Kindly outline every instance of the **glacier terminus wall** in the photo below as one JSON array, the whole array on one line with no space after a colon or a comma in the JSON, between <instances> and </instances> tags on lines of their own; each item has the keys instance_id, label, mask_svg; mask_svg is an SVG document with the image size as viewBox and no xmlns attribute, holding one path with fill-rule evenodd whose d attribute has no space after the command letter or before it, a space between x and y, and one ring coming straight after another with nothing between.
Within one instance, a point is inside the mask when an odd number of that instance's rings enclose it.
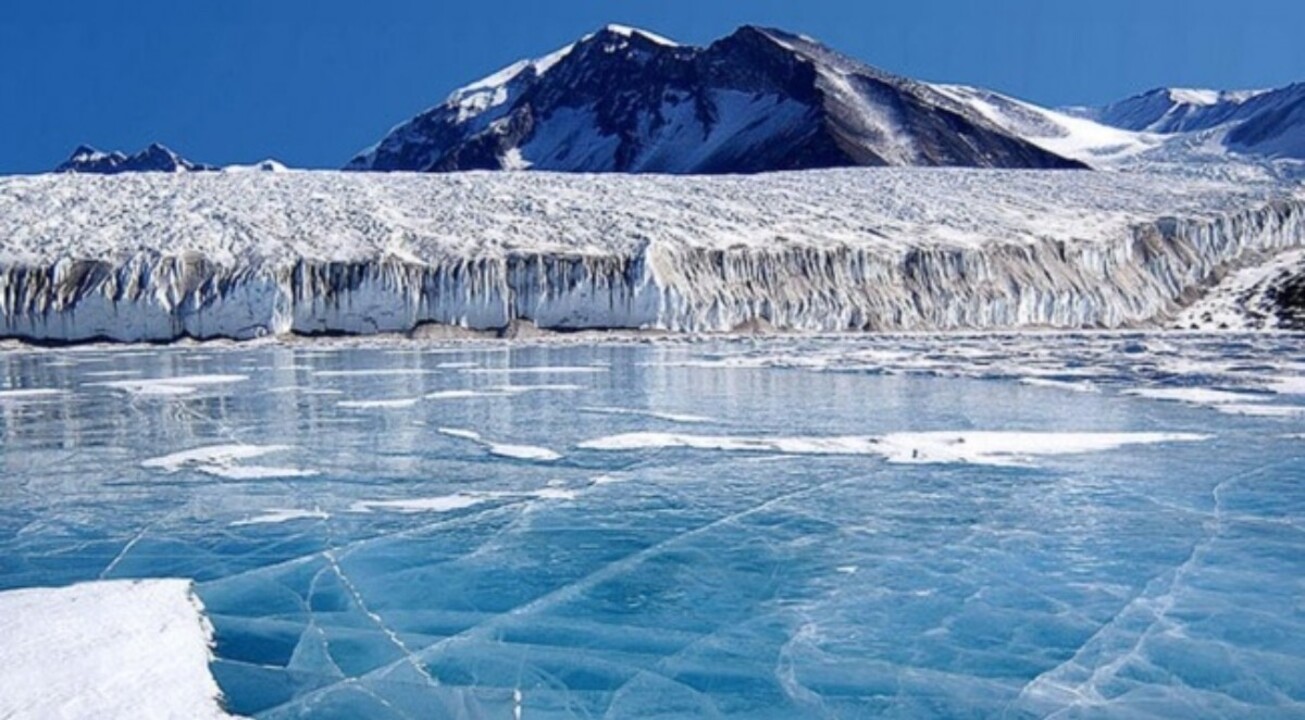
<instances>
[{"instance_id":1,"label":"glacier terminus wall","mask_svg":"<svg viewBox=\"0 0 1305 720\"><path fill-rule=\"evenodd\" d=\"M707 178L692 177L486 173L432 175L307 172L227 174L15 177L0 179L0 336L41 341L163 341L181 338L247 338L285 334L406 332L430 323L497 331L522 321L553 330L648 329L683 332L731 331L743 326L802 331L859 331L1134 327L1167 323L1229 273L1305 245L1305 191L1275 182L1238 182L1137 173L876 168Z\"/></svg>"}]
</instances>

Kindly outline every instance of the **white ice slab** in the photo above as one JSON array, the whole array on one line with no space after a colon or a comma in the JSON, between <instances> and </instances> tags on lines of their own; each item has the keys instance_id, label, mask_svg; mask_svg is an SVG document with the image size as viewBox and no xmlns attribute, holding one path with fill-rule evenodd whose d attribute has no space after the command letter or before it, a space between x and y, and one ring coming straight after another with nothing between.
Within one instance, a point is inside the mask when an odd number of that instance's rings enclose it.
<instances>
[{"instance_id":1,"label":"white ice slab","mask_svg":"<svg viewBox=\"0 0 1305 720\"><path fill-rule=\"evenodd\" d=\"M537 446L518 444L493 442L485 439L477 432L465 429L447 428L438 428L438 432L447 436L468 440L480 444L491 454L516 459L549 462L560 459L562 455L550 449Z\"/></svg>"},{"instance_id":2,"label":"white ice slab","mask_svg":"<svg viewBox=\"0 0 1305 720\"><path fill-rule=\"evenodd\" d=\"M221 707L219 689L209 670L211 630L188 580L160 579L152 580L94 582L59 588L32 588L0 592L0 717L40 720L73 719L122 720L231 718Z\"/></svg>"},{"instance_id":3,"label":"white ice slab","mask_svg":"<svg viewBox=\"0 0 1305 720\"><path fill-rule=\"evenodd\" d=\"M289 447L280 445L222 444L195 448L145 460L140 464L145 468L176 472L189 465L199 465L211 467L220 466L230 466L239 460L250 459L290 449Z\"/></svg>"},{"instance_id":4,"label":"white ice slab","mask_svg":"<svg viewBox=\"0 0 1305 720\"><path fill-rule=\"evenodd\" d=\"M249 380L247 375L195 375L148 379L112 381L91 384L127 392L132 395L145 397L156 396L176 396L193 394L201 387L236 383Z\"/></svg>"},{"instance_id":5,"label":"white ice slab","mask_svg":"<svg viewBox=\"0 0 1305 720\"><path fill-rule=\"evenodd\" d=\"M705 416L630 408L610 407L582 407L579 412L595 414L622 415L645 417L683 424L698 424L715 422L714 419Z\"/></svg>"},{"instance_id":6,"label":"white ice slab","mask_svg":"<svg viewBox=\"0 0 1305 720\"><path fill-rule=\"evenodd\" d=\"M1184 433L1146 433L984 432L945 432L892 433L880 436L777 437L720 436L646 432L613 435L579 443L582 449L611 451L683 448L739 452L767 452L800 455L878 455L893 463L966 463L992 465L1024 465L1036 457L1099 452L1128 445L1202 441L1207 436Z\"/></svg>"},{"instance_id":7,"label":"white ice slab","mask_svg":"<svg viewBox=\"0 0 1305 720\"><path fill-rule=\"evenodd\" d=\"M319 510L287 509L271 509L261 514L242 520L229 523L233 527L266 524L277 524L304 519L324 520L330 517L329 513Z\"/></svg>"},{"instance_id":8,"label":"white ice slab","mask_svg":"<svg viewBox=\"0 0 1305 720\"><path fill-rule=\"evenodd\" d=\"M401 409L412 408L419 402L420 398L398 398L394 399L363 400L341 401L338 403L338 407L345 409Z\"/></svg>"},{"instance_id":9,"label":"white ice slab","mask_svg":"<svg viewBox=\"0 0 1305 720\"><path fill-rule=\"evenodd\" d=\"M1264 397L1256 394L1234 392L1198 387L1176 387L1172 388L1140 388L1125 391L1125 394L1153 399L1187 403L1197 405L1212 405L1242 403L1254 403Z\"/></svg>"}]
</instances>

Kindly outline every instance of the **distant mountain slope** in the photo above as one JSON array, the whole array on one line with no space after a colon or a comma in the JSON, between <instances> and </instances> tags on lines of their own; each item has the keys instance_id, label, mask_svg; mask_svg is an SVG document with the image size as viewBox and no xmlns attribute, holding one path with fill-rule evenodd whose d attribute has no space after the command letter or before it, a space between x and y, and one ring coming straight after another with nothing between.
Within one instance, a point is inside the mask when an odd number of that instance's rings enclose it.
<instances>
[{"instance_id":1,"label":"distant mountain slope","mask_svg":"<svg viewBox=\"0 0 1305 720\"><path fill-rule=\"evenodd\" d=\"M474 169L535 169L552 171L711 174L851 166L960 166L1018 168L1078 168L1084 165L1011 132L972 107L933 86L883 72L832 51L808 38L770 29L747 26L705 48L681 46L651 33L610 25L546 57L520 62L453 93L445 102L400 125L345 166L350 170L437 172Z\"/></svg>"},{"instance_id":2,"label":"distant mountain slope","mask_svg":"<svg viewBox=\"0 0 1305 720\"><path fill-rule=\"evenodd\" d=\"M1222 91L1164 88L1154 90L1099 108L1080 108L1072 111L1080 116L1123 129L1162 134L1190 134L1217 143L1234 152L1273 158L1305 159L1305 83L1297 83L1280 89L1248 91Z\"/></svg>"},{"instance_id":3,"label":"distant mountain slope","mask_svg":"<svg viewBox=\"0 0 1305 720\"><path fill-rule=\"evenodd\" d=\"M106 153L85 145L78 147L68 159L56 168L54 172L67 173L100 174L115 174L127 172L163 172L172 173L179 172L212 171L218 168L209 165L191 162L163 145L155 143L135 154L127 155L118 151Z\"/></svg>"}]
</instances>

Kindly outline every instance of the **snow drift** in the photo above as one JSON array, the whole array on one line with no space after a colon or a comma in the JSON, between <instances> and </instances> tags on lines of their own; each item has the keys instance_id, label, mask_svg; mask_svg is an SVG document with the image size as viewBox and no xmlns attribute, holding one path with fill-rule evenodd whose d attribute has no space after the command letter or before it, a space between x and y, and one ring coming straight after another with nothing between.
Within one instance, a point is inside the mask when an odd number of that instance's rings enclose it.
<instances>
[{"instance_id":1,"label":"snow drift","mask_svg":"<svg viewBox=\"0 0 1305 720\"><path fill-rule=\"evenodd\" d=\"M1166 322L1231 270L1305 243L1305 193L1270 183L1228 183L1132 173L1032 172L884 168L727 177L614 176L480 173L441 175L294 172L282 173L17 177L0 180L0 335L42 341L164 341L179 338L246 338L282 334L406 332L429 322L492 331L522 321L557 330L596 328L726 331L745 325L809 331L1120 327Z\"/></svg>"}]
</instances>

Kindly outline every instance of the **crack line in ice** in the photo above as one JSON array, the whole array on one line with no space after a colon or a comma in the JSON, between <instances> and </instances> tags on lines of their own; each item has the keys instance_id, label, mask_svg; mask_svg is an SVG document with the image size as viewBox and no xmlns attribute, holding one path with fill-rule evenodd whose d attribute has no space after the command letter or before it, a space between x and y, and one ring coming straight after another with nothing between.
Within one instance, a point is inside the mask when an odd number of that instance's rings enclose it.
<instances>
[{"instance_id":1,"label":"crack line in ice","mask_svg":"<svg viewBox=\"0 0 1305 720\"><path fill-rule=\"evenodd\" d=\"M147 525L141 528L123 547L104 569L99 574L98 579L102 580L106 579L109 575L119 564L126 556L129 552L145 535L151 526Z\"/></svg>"},{"instance_id":2,"label":"crack line in ice","mask_svg":"<svg viewBox=\"0 0 1305 720\"><path fill-rule=\"evenodd\" d=\"M1060 717L1084 705L1101 705L1110 701L1097 690L1104 683L1115 677L1137 655L1160 628L1168 623L1168 616L1176 601L1175 594L1224 529L1225 519L1221 494L1232 483L1248 479L1295 462L1297 458L1290 458L1231 475L1215 485L1210 492L1214 501L1213 525L1201 539L1194 543L1187 557L1178 565L1153 578L1094 633L1083 642L1073 656L1029 681L1005 709L1009 712L1015 702L1037 699L1060 704L1059 709L1044 716L1048 720ZM1151 617L1128 646L1112 652L1108 661L1099 660L1089 669L1083 654L1097 641L1104 641L1108 632L1123 622L1136 609ZM1075 683L1057 680L1056 676L1072 672L1076 667L1091 671L1086 679ZM1166 577L1162 592L1156 595L1157 583Z\"/></svg>"},{"instance_id":3,"label":"crack line in ice","mask_svg":"<svg viewBox=\"0 0 1305 720\"><path fill-rule=\"evenodd\" d=\"M360 610L379 627L392 644L396 646L405 657L413 668L417 672L433 687L438 687L439 683L426 669L410 648L403 641L394 630L389 627L379 615L370 609L357 588L342 569L334 551L328 550L322 554L333 572L337 576Z\"/></svg>"},{"instance_id":4,"label":"crack line in ice","mask_svg":"<svg viewBox=\"0 0 1305 720\"><path fill-rule=\"evenodd\" d=\"M400 538L449 526L455 526L477 520L511 506L493 506L455 517L447 517L428 523L353 539L347 542L317 550L267 565L251 568L200 583L201 587L224 583L228 581L282 570L307 563L322 556L326 552L337 552L342 557L356 550L384 540ZM244 559L260 554L260 550L237 556L233 559ZM329 533L332 527L328 522L326 526Z\"/></svg>"},{"instance_id":5,"label":"crack line in ice","mask_svg":"<svg viewBox=\"0 0 1305 720\"><path fill-rule=\"evenodd\" d=\"M421 649L417 654L418 659L427 659L454 644L473 640L493 631L499 625L509 619L536 612L569 600L605 581L629 571L644 561L685 540L760 512L764 512L785 501L825 491L829 486L852 481L845 478L838 478L784 493L742 510L732 512L691 529L686 530L644 548L605 563L588 574L545 593L531 600L487 618ZM382 677L407 660L406 658L373 669L363 674L317 688L262 712L267 713L304 706L313 700L346 685Z\"/></svg>"}]
</instances>

